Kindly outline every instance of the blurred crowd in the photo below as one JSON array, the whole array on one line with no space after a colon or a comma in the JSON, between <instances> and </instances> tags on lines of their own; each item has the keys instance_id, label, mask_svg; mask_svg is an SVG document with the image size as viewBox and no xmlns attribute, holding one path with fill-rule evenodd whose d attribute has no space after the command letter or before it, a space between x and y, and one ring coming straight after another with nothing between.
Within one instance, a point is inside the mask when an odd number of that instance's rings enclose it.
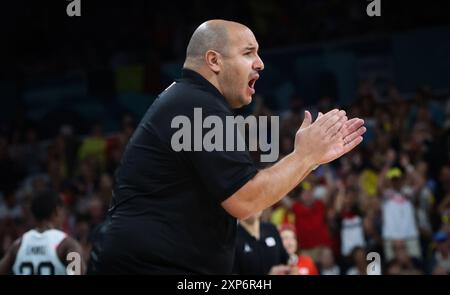
<instances>
[{"instance_id":1,"label":"blurred crowd","mask_svg":"<svg viewBox=\"0 0 450 295\"><path fill-rule=\"evenodd\" d=\"M298 244L298 252L313 259L321 273L348 274L366 274L367 267L373 258L373 254L367 256L371 251L381 256L381 274L450 274L450 99L436 99L431 89L421 86L412 98L404 98L394 86L390 86L387 97L382 98L371 83L365 82L360 85L356 101L346 108L350 117L364 118L367 131L362 145L347 155L328 165L321 166L285 198L264 215L265 220L274 223L280 228L290 225L294 227ZM301 99L294 99L290 110L282 115L280 143L282 155L292 151L294 135L303 118L302 111L306 109L325 112L335 106L331 98L323 97L316 106L303 106ZM257 112L271 112L261 102Z\"/></svg>"},{"instance_id":2,"label":"blurred crowd","mask_svg":"<svg viewBox=\"0 0 450 295\"><path fill-rule=\"evenodd\" d=\"M371 82L363 82L353 102L349 106L338 106L332 98L324 97L313 106L306 106L298 96L293 96L290 109L277 113L265 106L263 97L256 96L253 105L253 115L280 115L280 158L292 151L294 136L303 119L303 110L310 110L314 114L338 107L344 107L350 117L364 117L368 129L362 145L337 161L319 167L280 202L262 214L262 220L273 224L280 229L291 229L291 233L282 233L282 237L296 241L295 247L286 245L290 252L307 258L319 274L365 274L368 265L367 254L373 251L381 255L382 274L450 274L450 99L436 99L431 88L420 87L412 98L404 98L395 87L391 86L387 97L381 97ZM85 257L89 257L92 231L103 221L110 203L115 171L119 163L122 152L136 125L136 119L126 114L122 120L121 129L111 134L104 134L101 123L94 124L89 135L81 136L69 125L60 126L59 136L43 141L33 127L13 132L3 132L0 136L0 258L12 242L33 226L29 205L31 197L37 192L50 188L60 193L65 205L64 231L76 238L82 245Z\"/></svg>"}]
</instances>

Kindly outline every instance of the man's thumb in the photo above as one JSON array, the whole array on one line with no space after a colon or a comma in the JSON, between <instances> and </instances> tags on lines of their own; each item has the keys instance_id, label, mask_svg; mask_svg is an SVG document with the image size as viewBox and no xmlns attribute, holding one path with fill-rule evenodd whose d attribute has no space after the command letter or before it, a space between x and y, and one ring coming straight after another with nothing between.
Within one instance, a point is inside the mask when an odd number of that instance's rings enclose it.
<instances>
[{"instance_id":1,"label":"man's thumb","mask_svg":"<svg viewBox=\"0 0 450 295\"><path fill-rule=\"evenodd\" d=\"M304 119L300 127L300 129L302 129L308 127L310 124L311 126L312 120L312 116L310 112L309 111L305 111L304 115L305 113Z\"/></svg>"}]
</instances>

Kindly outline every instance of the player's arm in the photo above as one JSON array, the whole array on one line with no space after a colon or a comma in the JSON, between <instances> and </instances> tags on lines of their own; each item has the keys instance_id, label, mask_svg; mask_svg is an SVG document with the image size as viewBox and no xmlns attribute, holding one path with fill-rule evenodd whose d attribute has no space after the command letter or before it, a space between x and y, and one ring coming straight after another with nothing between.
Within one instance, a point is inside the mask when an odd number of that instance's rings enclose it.
<instances>
[{"instance_id":1,"label":"player's arm","mask_svg":"<svg viewBox=\"0 0 450 295\"><path fill-rule=\"evenodd\" d=\"M305 112L305 118L295 137L295 147L293 152L271 167L260 171L234 194L221 203L227 212L239 219L244 219L271 206L277 202L295 187L318 165L333 161L351 150L362 142L362 136L366 130L363 126L364 121L357 118L347 120L345 112L335 109L321 116L313 123L310 112Z\"/></svg>"},{"instance_id":2,"label":"player's arm","mask_svg":"<svg viewBox=\"0 0 450 295\"><path fill-rule=\"evenodd\" d=\"M3 257L0 261L0 275L6 275L11 273L13 265L15 261L17 253L20 247L21 241L21 239L17 239L9 248Z\"/></svg>"},{"instance_id":3,"label":"player's arm","mask_svg":"<svg viewBox=\"0 0 450 295\"><path fill-rule=\"evenodd\" d=\"M83 275L85 274L87 269L86 266L86 261L84 257L83 256L83 251L81 246L78 241L69 236L67 236L60 244L57 250L58 254L58 256L63 264L66 266L72 261L68 259L68 254L72 252L78 253L79 254L81 259L80 262L81 263L80 267L81 271L80 274Z\"/></svg>"}]
</instances>

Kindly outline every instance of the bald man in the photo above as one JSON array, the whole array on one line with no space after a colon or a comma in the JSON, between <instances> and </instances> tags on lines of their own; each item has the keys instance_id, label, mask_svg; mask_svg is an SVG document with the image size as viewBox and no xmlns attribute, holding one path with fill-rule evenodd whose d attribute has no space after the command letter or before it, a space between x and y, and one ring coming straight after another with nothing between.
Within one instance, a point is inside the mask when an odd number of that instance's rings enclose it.
<instances>
[{"instance_id":1,"label":"bald man","mask_svg":"<svg viewBox=\"0 0 450 295\"><path fill-rule=\"evenodd\" d=\"M173 138L182 120L193 122L191 131L193 135L196 128L201 128L204 134L211 129L195 122L195 110L201 110L202 117L213 116L216 123L224 123L227 116L233 116L232 109L241 107L250 103L255 92L255 83L265 66L258 54L259 46L251 30L242 24L221 20L211 20L200 25L193 34L188 45L182 77L161 93L146 113L127 146L117 173L110 215L103 228L100 241L95 244L91 257L90 273L131 274L231 274L236 240L236 219L245 219L276 203L299 183L316 166L333 160L348 152L360 143L364 132L363 121L357 118L348 120L344 111L332 110L313 121L309 112L305 112L305 118L296 135L295 150L270 168L258 172L247 151L209 150L195 148L178 150L173 147ZM195 140L188 139L188 144L195 144ZM231 139L224 135L224 142Z\"/></svg>"}]
</instances>

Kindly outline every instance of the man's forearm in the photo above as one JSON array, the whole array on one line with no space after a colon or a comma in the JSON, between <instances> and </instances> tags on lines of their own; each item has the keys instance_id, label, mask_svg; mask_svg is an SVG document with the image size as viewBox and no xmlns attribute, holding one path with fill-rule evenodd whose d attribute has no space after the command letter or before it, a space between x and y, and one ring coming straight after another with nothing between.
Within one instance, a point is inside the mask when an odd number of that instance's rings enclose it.
<instances>
[{"instance_id":1,"label":"man's forearm","mask_svg":"<svg viewBox=\"0 0 450 295\"><path fill-rule=\"evenodd\" d=\"M271 167L261 171L256 175L255 180L262 191L259 196L254 196L255 213L271 206L276 203L299 184L312 170L315 165L306 157L302 157L295 153L291 153Z\"/></svg>"},{"instance_id":2,"label":"man's forearm","mask_svg":"<svg viewBox=\"0 0 450 295\"><path fill-rule=\"evenodd\" d=\"M294 146L296 151L290 154L273 166L260 172L236 192L222 203L225 210L236 218L244 219L276 203L309 174L316 164L328 163L349 152L363 141L362 136L366 130L363 126L364 121L357 118L347 120L345 112L335 109L321 116L313 122L310 112L305 112L305 119L296 134Z\"/></svg>"},{"instance_id":3,"label":"man's forearm","mask_svg":"<svg viewBox=\"0 0 450 295\"><path fill-rule=\"evenodd\" d=\"M303 156L294 152L285 157L277 163L269 168L260 171L253 179L248 182L231 198L235 198L239 199L239 204L233 206L236 213L235 216L241 219L244 219L271 206L276 203L301 182L313 169L314 165L307 156ZM226 200L223 205L227 207Z\"/></svg>"}]
</instances>

